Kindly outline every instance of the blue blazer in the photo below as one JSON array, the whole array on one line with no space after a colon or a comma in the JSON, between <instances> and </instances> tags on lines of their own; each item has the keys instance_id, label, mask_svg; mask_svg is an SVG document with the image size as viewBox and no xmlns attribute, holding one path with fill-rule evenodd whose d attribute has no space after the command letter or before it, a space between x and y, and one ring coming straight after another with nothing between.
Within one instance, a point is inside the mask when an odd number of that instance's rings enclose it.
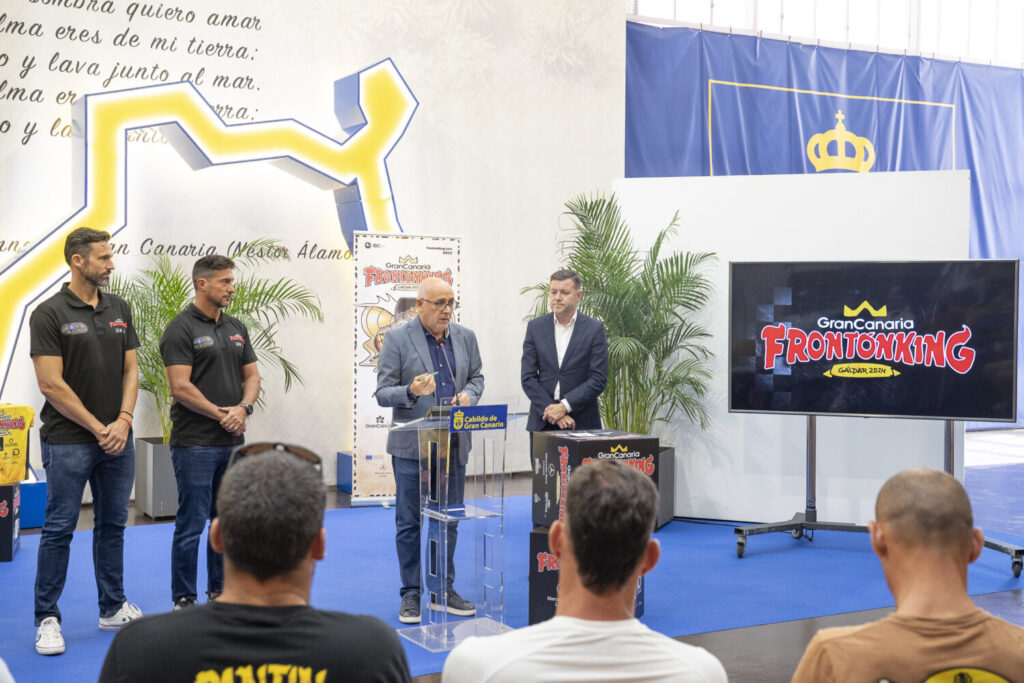
<instances>
[{"instance_id":1,"label":"blue blazer","mask_svg":"<svg viewBox=\"0 0 1024 683\"><path fill-rule=\"evenodd\" d=\"M378 370L376 398L380 407L393 407L393 423L403 423L424 417L431 406L437 405L435 394L418 397L410 402L407 388L416 376L433 371L433 365L423 328L418 317L385 334L377 364ZM477 404L484 389L481 358L476 338L473 331L451 322L448 329L451 349L454 356L456 392L467 392L473 405ZM386 451L393 456L408 459L418 459L418 440L415 432L389 432ZM462 464L467 463L472 439L463 437L459 442L459 459Z\"/></svg>"},{"instance_id":2,"label":"blue blazer","mask_svg":"<svg viewBox=\"0 0 1024 683\"><path fill-rule=\"evenodd\" d=\"M605 325L597 319L578 313L574 329L561 364L558 363L554 334L554 314L550 313L529 321L524 341L521 368L521 381L523 390L532 403L526 429L533 431L556 428L544 421L542 416L545 408L554 402L554 386L559 383L560 397L568 401L577 429L598 429L602 427L597 399L605 387L607 379L608 355Z\"/></svg>"}]
</instances>

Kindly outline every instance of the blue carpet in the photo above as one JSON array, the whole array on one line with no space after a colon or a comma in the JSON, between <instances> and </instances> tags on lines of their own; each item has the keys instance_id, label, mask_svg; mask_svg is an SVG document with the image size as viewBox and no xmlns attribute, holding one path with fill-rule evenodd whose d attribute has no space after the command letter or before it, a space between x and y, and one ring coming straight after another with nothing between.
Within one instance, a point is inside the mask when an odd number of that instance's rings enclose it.
<instances>
[{"instance_id":1,"label":"blue carpet","mask_svg":"<svg viewBox=\"0 0 1024 683\"><path fill-rule=\"evenodd\" d=\"M1006 533L1024 537L1024 506L1021 501L1024 496L1024 464L981 466L965 468L965 487L972 501L976 526L983 528L987 532Z\"/></svg>"},{"instance_id":2,"label":"blue carpet","mask_svg":"<svg viewBox=\"0 0 1024 683\"><path fill-rule=\"evenodd\" d=\"M656 630L674 636L888 606L893 603L865 534L819 532L813 542L780 534L750 537L745 558L737 559L732 525L675 521L656 534L662 545L662 562L647 578L645 622ZM33 652L33 588L38 535L24 537L14 562L0 565L4 609L0 613L0 652L18 681L95 681L113 634L98 630L89 531L76 533L72 546L68 585L60 602L67 653L59 657L40 657ZM312 601L317 607L376 615L398 629L399 583L393 540L393 510L357 508L327 512L327 558L317 566ZM169 564L172 524L131 527L126 531L126 594L148 614L170 609ZM516 628L527 624L529 497L512 498L508 521L508 623ZM969 589L973 595L1024 587L1024 579L1013 579L1007 556L986 550L969 571ZM429 653L404 641L413 675L441 671L445 655ZM466 554L456 565L468 567L469 543L459 546ZM200 577L206 572L200 559Z\"/></svg>"}]
</instances>

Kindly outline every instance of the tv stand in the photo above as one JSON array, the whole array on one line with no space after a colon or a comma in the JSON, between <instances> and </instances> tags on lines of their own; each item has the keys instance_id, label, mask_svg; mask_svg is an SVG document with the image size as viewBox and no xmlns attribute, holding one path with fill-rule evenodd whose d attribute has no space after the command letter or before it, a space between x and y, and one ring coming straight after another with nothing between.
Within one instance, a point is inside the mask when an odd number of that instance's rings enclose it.
<instances>
[{"instance_id":1,"label":"tv stand","mask_svg":"<svg viewBox=\"0 0 1024 683\"><path fill-rule=\"evenodd\" d=\"M736 552L739 559L744 556L748 536L777 532L788 532L795 538L806 537L813 542L813 531L818 530L862 532L868 532L867 526L849 523L823 522L817 520L816 499L816 415L807 415L806 468L806 511L797 513L788 521L734 527L734 531L737 536ZM986 537L984 542L986 547L1011 556L1011 569L1014 577L1019 577L1024 567L1024 548ZM953 475L954 421L946 419L944 437L944 469L948 474Z\"/></svg>"}]
</instances>

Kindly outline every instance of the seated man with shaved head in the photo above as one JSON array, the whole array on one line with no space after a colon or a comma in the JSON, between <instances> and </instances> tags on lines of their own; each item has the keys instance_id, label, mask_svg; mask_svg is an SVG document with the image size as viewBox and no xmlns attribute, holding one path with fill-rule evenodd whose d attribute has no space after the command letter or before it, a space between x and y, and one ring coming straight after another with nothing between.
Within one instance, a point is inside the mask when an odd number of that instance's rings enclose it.
<instances>
[{"instance_id":1,"label":"seated man with shaved head","mask_svg":"<svg viewBox=\"0 0 1024 683\"><path fill-rule=\"evenodd\" d=\"M921 468L904 471L886 481L878 495L875 512L877 520L869 523L871 543L896 602L896 611L878 621L858 626L823 629L812 639L793 678L794 683L825 683L831 681L897 681L902 682L977 681L995 682L1024 680L1024 630L977 608L967 595L967 565L977 559L985 544L981 529L974 528L970 501L959 481L940 471Z\"/></svg>"}]
</instances>

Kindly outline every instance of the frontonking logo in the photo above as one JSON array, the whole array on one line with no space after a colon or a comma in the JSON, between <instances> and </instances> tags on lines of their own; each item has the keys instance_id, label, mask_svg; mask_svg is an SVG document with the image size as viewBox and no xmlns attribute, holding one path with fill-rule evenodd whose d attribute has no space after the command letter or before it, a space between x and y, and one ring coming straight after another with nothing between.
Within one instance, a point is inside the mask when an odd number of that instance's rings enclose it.
<instances>
[{"instance_id":1,"label":"frontonking logo","mask_svg":"<svg viewBox=\"0 0 1024 683\"><path fill-rule=\"evenodd\" d=\"M822 373L829 378L879 378L900 376L900 371L885 363L908 366L948 367L959 374L966 374L973 366L977 351L968 345L972 337L972 330L965 324L958 330L941 330L920 335L915 329L914 320L906 318L878 319L887 316L887 306L875 308L865 301L855 308L844 306L844 317L837 319L822 316L817 319L817 329L808 331L782 323L766 326L761 331L760 337L764 344L764 370L773 370L780 359L790 366L824 360L840 361ZM854 318L865 310L875 319Z\"/></svg>"}]
</instances>

